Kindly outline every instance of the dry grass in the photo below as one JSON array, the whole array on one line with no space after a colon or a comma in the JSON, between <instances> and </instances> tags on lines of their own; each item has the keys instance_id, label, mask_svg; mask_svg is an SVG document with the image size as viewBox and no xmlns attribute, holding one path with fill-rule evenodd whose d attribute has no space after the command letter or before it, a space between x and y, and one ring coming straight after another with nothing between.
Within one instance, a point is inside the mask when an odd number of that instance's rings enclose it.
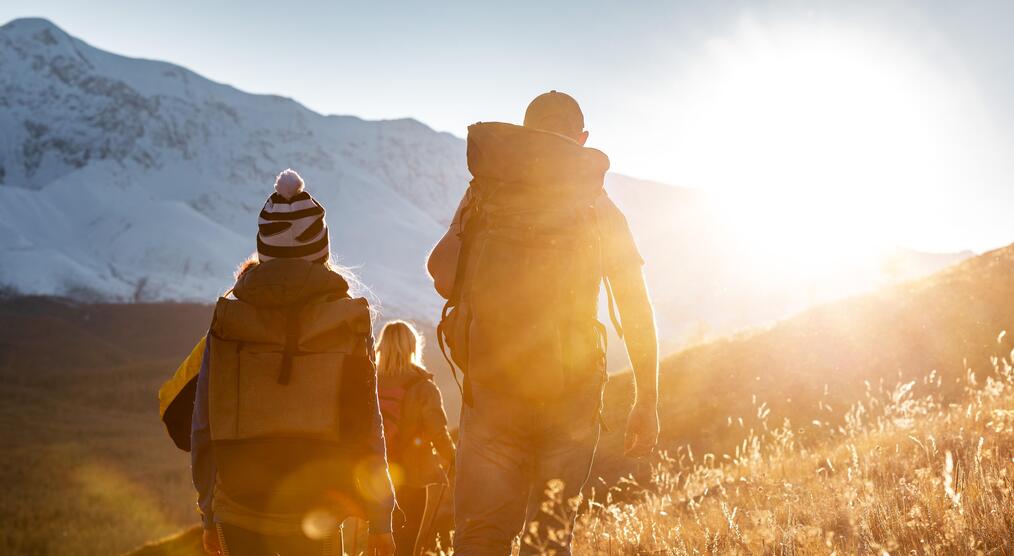
<instances>
[{"instance_id":1,"label":"dry grass","mask_svg":"<svg viewBox=\"0 0 1014 556\"><path fill-rule=\"evenodd\" d=\"M595 474L608 478L580 508L575 544L576 553L862 553L881 552L1014 554L1011 479L1014 474L1014 399L1007 357L990 370L989 357L1012 350L1011 337L995 343L996 330L1014 330L1014 246L978 257L933 277L811 310L766 329L690 348L665 360L660 381L664 442L671 453L617 482L631 467L620 458L623 424L632 393L629 375L613 377L606 394L606 420L612 431L603 435ZM173 448L157 419L154 392L207 325L210 307L165 306L70 306L48 300L15 300L0 304L0 434L7 449L0 458L0 479L7 489L0 503L0 554L116 554L196 523L187 455ZM147 553L193 554L193 534L147 547ZM932 368L942 373L890 391L861 385L911 381ZM978 381L961 371L968 366L980 373ZM570 511L562 500L553 511Z\"/></svg>"},{"instance_id":2,"label":"dry grass","mask_svg":"<svg viewBox=\"0 0 1014 556\"><path fill-rule=\"evenodd\" d=\"M24 298L0 302L0 440L5 448L0 455L0 482L5 486L0 502L0 554L116 555L194 524L198 519L188 466L189 456L172 446L159 420L155 392L207 325L209 307L171 304L118 306L114 305L80 305L52 299Z\"/></svg>"},{"instance_id":3,"label":"dry grass","mask_svg":"<svg viewBox=\"0 0 1014 556\"><path fill-rule=\"evenodd\" d=\"M554 542L568 533L569 516L577 514L573 550L580 554L1014 554L1014 370L1006 359L995 359L993 372L981 378L968 371L962 381L964 392L961 403L941 403L941 380L935 372L919 382L903 383L892 389L868 387L865 398L845 412L837 426L822 400L815 401L828 415L827 420L814 420L805 427L823 429L823 438L798 434L800 429L787 421L772 424L766 404L759 403L750 418L728 418L726 426L743 429L743 441L732 454L696 454L686 447L658 457L643 484L628 475L617 484L590 494L587 499L562 500L560 483L548 484L545 511L556 517L543 528L544 535L527 534L524 541L552 555ZM195 554L193 544L175 551L164 544L148 548L144 554Z\"/></svg>"},{"instance_id":4,"label":"dry grass","mask_svg":"<svg viewBox=\"0 0 1014 556\"><path fill-rule=\"evenodd\" d=\"M823 440L801 442L793 423L769 423L767 408L761 403L752 419L729 418L727 426L744 428L744 440L732 454L696 454L685 448L659 457L644 485L629 477L585 500L560 500L559 485L549 484L547 509L557 516L556 529L538 539L528 535L525 541L552 552L552 540L566 533L566 515L578 512L573 548L576 554L958 554L963 553L1014 554L1014 371L1004 359L996 359L992 375L978 379L969 370L963 382L966 392L963 403L943 405L935 391L941 387L935 372L920 383L904 383L891 390L868 389L866 399L848 409L841 426L830 426L818 419L806 426L826 428Z\"/></svg>"}]
</instances>

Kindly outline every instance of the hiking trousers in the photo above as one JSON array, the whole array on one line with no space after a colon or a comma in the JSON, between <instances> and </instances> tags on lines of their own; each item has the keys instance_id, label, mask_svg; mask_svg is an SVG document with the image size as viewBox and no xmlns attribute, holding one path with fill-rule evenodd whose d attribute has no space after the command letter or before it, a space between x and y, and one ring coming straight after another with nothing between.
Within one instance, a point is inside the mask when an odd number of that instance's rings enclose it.
<instances>
[{"instance_id":1,"label":"hiking trousers","mask_svg":"<svg viewBox=\"0 0 1014 556\"><path fill-rule=\"evenodd\" d=\"M396 490L395 496L398 504L405 516L405 523L400 527L395 527L394 535L396 547L395 556L411 556L415 553L416 543L426 504L426 487L403 486Z\"/></svg>"},{"instance_id":2,"label":"hiking trousers","mask_svg":"<svg viewBox=\"0 0 1014 556\"><path fill-rule=\"evenodd\" d=\"M463 405L460 422L454 499L455 529L453 544L456 556L509 555L514 538L523 531L520 554L536 554L542 552L537 541L527 540L530 524L538 522L541 541L548 543L546 528L572 530L575 514L567 509L566 524L542 512L541 505L546 499L547 484L551 481L564 501L579 495L588 479L599 436L602 384L590 384L582 391L571 392L551 402L532 402L515 398L472 385L473 405ZM548 544L558 554L570 554L570 534L565 534L559 544Z\"/></svg>"}]
</instances>

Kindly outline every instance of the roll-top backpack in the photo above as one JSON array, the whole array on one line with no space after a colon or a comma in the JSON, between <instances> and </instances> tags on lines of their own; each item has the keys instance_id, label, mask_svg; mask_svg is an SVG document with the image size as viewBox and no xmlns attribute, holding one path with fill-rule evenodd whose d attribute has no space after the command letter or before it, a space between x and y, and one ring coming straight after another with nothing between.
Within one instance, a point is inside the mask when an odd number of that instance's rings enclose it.
<instances>
[{"instance_id":1,"label":"roll-top backpack","mask_svg":"<svg viewBox=\"0 0 1014 556\"><path fill-rule=\"evenodd\" d=\"M452 295L445 306L438 332L438 342L450 352L450 360L465 373L465 403L471 403L470 386L474 384L529 399L550 400L584 383L605 380L605 327L597 320L599 287L603 280L601 242L594 204L604 193L603 178L609 162L602 153L555 134L506 124L488 123L469 127L467 162L473 175L462 216L461 245Z\"/></svg>"},{"instance_id":2,"label":"roll-top backpack","mask_svg":"<svg viewBox=\"0 0 1014 556\"><path fill-rule=\"evenodd\" d=\"M236 286L237 299L221 298L216 307L210 332L209 417L218 478L216 485L216 512L219 496L248 510L271 515L302 514L312 509L353 502L356 494L352 470L364 452L362 440L375 389L370 308L366 300L350 298L342 277L316 264L278 259L263 263Z\"/></svg>"}]
</instances>

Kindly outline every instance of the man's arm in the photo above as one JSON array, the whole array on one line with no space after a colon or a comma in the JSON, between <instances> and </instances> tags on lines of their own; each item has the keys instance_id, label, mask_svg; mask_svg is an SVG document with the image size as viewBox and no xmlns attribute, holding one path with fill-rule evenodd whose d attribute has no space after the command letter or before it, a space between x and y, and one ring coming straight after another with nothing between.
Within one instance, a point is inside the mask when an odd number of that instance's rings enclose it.
<instances>
[{"instance_id":1,"label":"man's arm","mask_svg":"<svg viewBox=\"0 0 1014 556\"><path fill-rule=\"evenodd\" d=\"M427 261L427 268L430 275L433 280L436 291L445 299L449 299L452 294L457 266L457 261L461 243L456 227L452 225L433 249Z\"/></svg>"},{"instance_id":2,"label":"man's arm","mask_svg":"<svg viewBox=\"0 0 1014 556\"><path fill-rule=\"evenodd\" d=\"M635 400L628 419L625 441L625 454L631 457L642 457L650 454L656 445L659 429L657 412L658 390L658 343L653 311L640 265L616 272L610 277L610 281L624 331L624 339L632 367L635 386Z\"/></svg>"},{"instance_id":3,"label":"man's arm","mask_svg":"<svg viewBox=\"0 0 1014 556\"><path fill-rule=\"evenodd\" d=\"M457 270L458 258L461 246L460 233L463 229L464 221L463 211L469 200L470 190L467 190L459 204L452 221L447 231L431 252L427 261L427 269L434 282L435 290L445 299L449 299L452 293Z\"/></svg>"}]
</instances>

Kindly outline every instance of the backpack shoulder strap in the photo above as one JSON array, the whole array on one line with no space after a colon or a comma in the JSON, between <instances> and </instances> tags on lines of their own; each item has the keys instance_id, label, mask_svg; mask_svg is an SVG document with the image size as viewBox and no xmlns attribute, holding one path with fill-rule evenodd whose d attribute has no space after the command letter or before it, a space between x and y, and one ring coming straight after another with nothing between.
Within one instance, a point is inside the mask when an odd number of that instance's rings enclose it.
<instances>
[{"instance_id":1,"label":"backpack shoulder strap","mask_svg":"<svg viewBox=\"0 0 1014 556\"><path fill-rule=\"evenodd\" d=\"M277 378L277 383L283 385L288 384L291 376L293 358L298 350L298 344L301 332L300 312L305 304L293 304L285 308L285 326L286 334L280 373Z\"/></svg>"},{"instance_id":2,"label":"backpack shoulder strap","mask_svg":"<svg viewBox=\"0 0 1014 556\"><path fill-rule=\"evenodd\" d=\"M606 291L609 316L612 324L619 338L622 339L624 334L622 324L619 318L612 286L604 268L603 235L598 216L598 208L593 204L592 212L596 238L598 249L599 267L603 285ZM606 191L602 189L600 196L607 196Z\"/></svg>"},{"instance_id":3,"label":"backpack shoulder strap","mask_svg":"<svg viewBox=\"0 0 1014 556\"><path fill-rule=\"evenodd\" d=\"M458 235L460 242L451 294L444 305L436 331L438 345L465 403L471 406L471 397L466 376L464 386L458 376L458 368L448 353L448 348L446 340L447 331L445 325L448 315L461 301L467 270L467 263L471 251L473 240L480 226L481 210L480 195L477 190L474 179L470 182L468 192L469 198L462 210L458 224Z\"/></svg>"},{"instance_id":4,"label":"backpack shoulder strap","mask_svg":"<svg viewBox=\"0 0 1014 556\"><path fill-rule=\"evenodd\" d=\"M445 309L457 305L460 300L463 290L467 264L473 239L479 227L481 198L474 185L470 184L468 194L469 198L462 210L458 224L457 234L460 239L458 256L456 262L454 281L451 294Z\"/></svg>"},{"instance_id":5,"label":"backpack shoulder strap","mask_svg":"<svg viewBox=\"0 0 1014 556\"><path fill-rule=\"evenodd\" d=\"M402 388L406 394L416 385L420 383L428 380L429 378L420 373L419 373L414 376L410 378L403 384Z\"/></svg>"}]
</instances>

